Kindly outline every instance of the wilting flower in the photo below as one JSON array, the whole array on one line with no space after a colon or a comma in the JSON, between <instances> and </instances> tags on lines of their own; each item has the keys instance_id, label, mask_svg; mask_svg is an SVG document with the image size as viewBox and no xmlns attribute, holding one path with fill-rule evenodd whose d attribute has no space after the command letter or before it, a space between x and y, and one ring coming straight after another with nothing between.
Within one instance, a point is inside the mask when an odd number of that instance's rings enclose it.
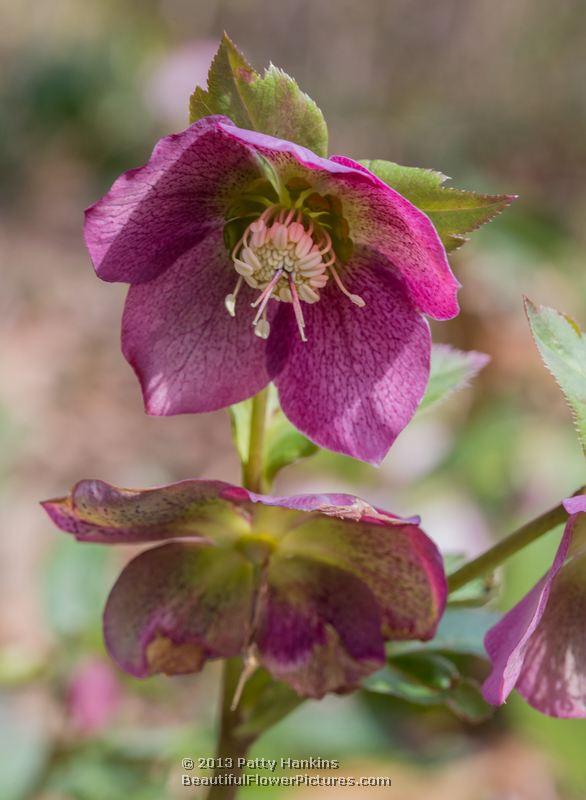
<instances>
[{"instance_id":1,"label":"wilting flower","mask_svg":"<svg viewBox=\"0 0 586 800\"><path fill-rule=\"evenodd\" d=\"M226 117L210 116L159 142L146 166L121 175L107 195L86 212L85 238L98 275L105 280L131 283L123 319L123 351L141 381L147 412L156 415L211 411L244 400L274 380L282 407L293 424L318 444L378 464L400 431L410 420L424 392L429 372L430 335L423 313L440 320L457 315L457 283L449 267L443 245L427 216L358 163L342 156L325 159L294 143L235 127Z\"/></svg>"},{"instance_id":2,"label":"wilting flower","mask_svg":"<svg viewBox=\"0 0 586 800\"><path fill-rule=\"evenodd\" d=\"M355 687L363 677L384 665L386 639L431 639L445 606L446 584L440 554L415 519L402 520L348 495L261 496L223 482L190 480L155 489L138 491L116 488L99 480L81 481L69 497L45 502L44 507L57 526L84 541L109 544L165 542L136 556L125 568L111 592L104 613L104 635L109 652L122 669L135 676L197 672L208 659L242 655L266 668L274 677L291 685L300 694L319 698L328 691L343 692Z\"/></svg>"},{"instance_id":3,"label":"wilting flower","mask_svg":"<svg viewBox=\"0 0 586 800\"><path fill-rule=\"evenodd\" d=\"M551 568L529 593L488 632L484 644L492 663L493 669L483 688L485 699L496 706L502 704L515 687L528 703L543 713L557 717L586 717L586 494L565 500L563 504L570 515L562 539Z\"/></svg>"}]
</instances>

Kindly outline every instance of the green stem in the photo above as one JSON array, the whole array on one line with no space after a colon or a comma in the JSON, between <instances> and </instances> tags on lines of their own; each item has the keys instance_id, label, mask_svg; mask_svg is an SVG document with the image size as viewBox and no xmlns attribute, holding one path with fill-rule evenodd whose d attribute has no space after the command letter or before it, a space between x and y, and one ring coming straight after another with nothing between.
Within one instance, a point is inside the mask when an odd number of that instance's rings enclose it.
<instances>
[{"instance_id":1,"label":"green stem","mask_svg":"<svg viewBox=\"0 0 586 800\"><path fill-rule=\"evenodd\" d=\"M235 730L240 722L239 708L232 709L232 703L238 684L242 670L242 663L240 657L225 661L222 685L222 695L220 713L220 729L215 758L214 778L219 782L211 787L206 800L232 800L236 797L239 788L235 782L242 776L243 768L239 763L239 759L246 758L248 751L255 738L235 735Z\"/></svg>"},{"instance_id":2,"label":"green stem","mask_svg":"<svg viewBox=\"0 0 586 800\"><path fill-rule=\"evenodd\" d=\"M233 800L236 796L239 788L235 783L242 776L243 768L239 764L239 759L245 758L256 737L239 734L235 731L242 722L240 706L232 708L233 700L237 691L243 668L242 658L236 658L225 661L222 683L219 734L216 752L216 762L213 776L219 782L211 787L206 800ZM243 486L254 492L261 492L265 489L263 476L264 470L264 446L268 396L268 389L264 389L252 399L248 458L243 465Z\"/></svg>"},{"instance_id":3,"label":"green stem","mask_svg":"<svg viewBox=\"0 0 586 800\"><path fill-rule=\"evenodd\" d=\"M262 492L264 488L263 472L265 431L267 411L268 389L264 389L252 399L252 410L250 426L249 451L247 460L243 467L243 485L248 489L254 492Z\"/></svg>"},{"instance_id":4,"label":"green stem","mask_svg":"<svg viewBox=\"0 0 586 800\"><path fill-rule=\"evenodd\" d=\"M454 592L471 581L494 569L510 557L567 519L567 513L561 504L522 526L475 559L467 563L448 576L448 589L450 593Z\"/></svg>"}]
</instances>

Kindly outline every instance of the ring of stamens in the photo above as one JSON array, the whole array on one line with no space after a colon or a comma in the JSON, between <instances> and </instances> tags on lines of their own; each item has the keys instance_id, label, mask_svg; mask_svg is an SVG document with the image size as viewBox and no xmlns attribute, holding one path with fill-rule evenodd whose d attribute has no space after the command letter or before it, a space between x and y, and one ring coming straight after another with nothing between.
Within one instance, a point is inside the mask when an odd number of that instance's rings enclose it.
<instances>
[{"instance_id":1,"label":"ring of stamens","mask_svg":"<svg viewBox=\"0 0 586 800\"><path fill-rule=\"evenodd\" d=\"M256 334L263 339L269 338L270 326L267 317L267 306L271 299L292 304L301 340L306 341L304 316L301 301L311 304L320 301L320 290L324 288L331 276L339 289L357 306L362 307L366 304L360 296L350 293L344 285L336 267L337 260L330 235L322 228L316 229L312 221L305 223L300 211L280 209L274 206L267 209L248 226L232 251L231 256L238 278L234 291L225 297L225 305L231 316L235 316L237 296L244 282L261 292L251 305L257 310L252 322Z\"/></svg>"}]
</instances>

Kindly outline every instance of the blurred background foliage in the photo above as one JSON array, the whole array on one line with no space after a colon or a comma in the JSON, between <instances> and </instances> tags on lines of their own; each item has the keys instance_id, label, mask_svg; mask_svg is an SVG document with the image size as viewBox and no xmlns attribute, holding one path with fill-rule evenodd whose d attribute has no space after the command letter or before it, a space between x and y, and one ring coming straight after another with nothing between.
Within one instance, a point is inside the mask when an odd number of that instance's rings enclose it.
<instances>
[{"instance_id":1,"label":"blurred background foliage","mask_svg":"<svg viewBox=\"0 0 586 800\"><path fill-rule=\"evenodd\" d=\"M560 393L540 361L523 314L522 293L585 320L586 246L586 17L581 0L534 0L495 4L492 0L290 0L285 4L259 0L56 0L50 3L0 1L3 23L0 57L0 234L2 261L0 364L0 796L9 800L106 800L181 797L179 758L207 754L211 750L217 670L213 664L197 677L130 681L109 665L101 645L100 608L120 564L132 553L69 542L50 528L36 501L63 492L79 477L99 477L124 485L150 485L199 475L239 480L226 414L158 419L144 417L137 385L118 349L118 325L125 288L100 284L94 277L81 238L82 212L122 170L144 162L158 136L186 125L188 95L204 78L220 34L225 28L258 68L272 60L295 76L327 114L332 151L439 169L464 188L520 194L520 201L452 258L463 287L461 317L433 327L436 340L491 354L492 362L467 390L412 423L379 471L326 453L285 472L278 481L280 491L349 489L400 514L420 513L426 530L445 550L473 554L516 525L559 501L584 481L581 453ZM345 774L393 776L393 790L365 790L365 796L462 800L580 798L586 791L583 749L586 723L544 719L515 698L490 721L473 727L443 711L371 694L304 705L257 745L257 755L340 758ZM513 560L506 570L501 606L515 602L548 566L560 535L556 531ZM264 796L334 797L334 789L264 791Z\"/></svg>"}]
</instances>

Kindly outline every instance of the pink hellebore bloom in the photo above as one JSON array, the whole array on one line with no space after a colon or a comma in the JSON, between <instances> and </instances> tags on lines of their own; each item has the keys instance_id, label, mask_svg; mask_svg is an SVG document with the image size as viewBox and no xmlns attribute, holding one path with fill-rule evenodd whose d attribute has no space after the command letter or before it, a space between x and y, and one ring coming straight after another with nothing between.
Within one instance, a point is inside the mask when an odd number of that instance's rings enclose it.
<instances>
[{"instance_id":1,"label":"pink hellebore bloom","mask_svg":"<svg viewBox=\"0 0 586 800\"><path fill-rule=\"evenodd\" d=\"M485 645L494 669L482 688L486 700L495 705L503 704L515 687L530 705L545 714L556 717L586 717L586 494L566 499L563 504L570 515L559 547L551 568L529 593L486 634Z\"/></svg>"},{"instance_id":2,"label":"pink hellebore bloom","mask_svg":"<svg viewBox=\"0 0 586 800\"><path fill-rule=\"evenodd\" d=\"M344 157L322 158L294 143L236 127L226 117L210 116L159 142L146 166L122 174L105 197L86 211L85 239L99 278L131 283L122 325L122 349L141 382L147 412L154 415L208 412L242 401L275 381L283 410L294 425L317 444L377 464L416 411L429 375L430 335L423 313L440 320L456 316L458 283L450 270L443 245L428 217L360 164Z\"/></svg>"},{"instance_id":3,"label":"pink hellebore bloom","mask_svg":"<svg viewBox=\"0 0 586 800\"><path fill-rule=\"evenodd\" d=\"M139 678L156 673L176 674L198 672L208 659L245 655L249 662L265 667L275 678L291 685L301 695L314 697L353 689L361 679L385 664L385 639L431 639L446 603L446 583L440 553L414 520L402 520L348 495L261 496L223 482L189 480L150 490L119 489L98 480L78 482L69 497L44 502L44 507L57 526L82 541L116 544L160 543L129 562L111 592L103 615L106 647L122 669Z\"/></svg>"}]
</instances>

